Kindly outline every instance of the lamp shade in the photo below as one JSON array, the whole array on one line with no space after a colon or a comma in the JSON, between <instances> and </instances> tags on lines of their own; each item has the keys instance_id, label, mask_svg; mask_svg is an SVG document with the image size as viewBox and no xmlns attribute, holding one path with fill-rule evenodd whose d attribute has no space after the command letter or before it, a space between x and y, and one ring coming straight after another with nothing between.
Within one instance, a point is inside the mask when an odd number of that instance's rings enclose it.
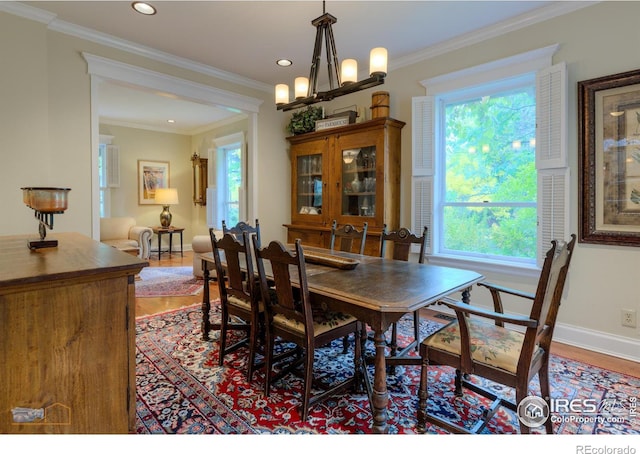
<instances>
[{"instance_id":1,"label":"lamp shade","mask_svg":"<svg viewBox=\"0 0 640 454\"><path fill-rule=\"evenodd\" d=\"M379 74L383 75L387 75L387 49L380 47L371 50L370 55L370 74L371 76Z\"/></svg>"},{"instance_id":2,"label":"lamp shade","mask_svg":"<svg viewBox=\"0 0 640 454\"><path fill-rule=\"evenodd\" d=\"M309 85L309 80L305 77L296 77L294 83L295 88L294 91L296 100L307 97Z\"/></svg>"},{"instance_id":3,"label":"lamp shade","mask_svg":"<svg viewBox=\"0 0 640 454\"><path fill-rule=\"evenodd\" d=\"M155 190L155 200L156 204L163 205L177 205L179 202L177 188L160 188Z\"/></svg>"},{"instance_id":4,"label":"lamp shade","mask_svg":"<svg viewBox=\"0 0 640 454\"><path fill-rule=\"evenodd\" d=\"M285 104L289 102L289 88L287 84L277 84L275 88L275 96L276 104Z\"/></svg>"},{"instance_id":5,"label":"lamp shade","mask_svg":"<svg viewBox=\"0 0 640 454\"><path fill-rule=\"evenodd\" d=\"M346 59L342 61L341 68L341 81L342 85L349 83L357 82L357 76L358 72L357 67L357 61L354 59Z\"/></svg>"}]
</instances>

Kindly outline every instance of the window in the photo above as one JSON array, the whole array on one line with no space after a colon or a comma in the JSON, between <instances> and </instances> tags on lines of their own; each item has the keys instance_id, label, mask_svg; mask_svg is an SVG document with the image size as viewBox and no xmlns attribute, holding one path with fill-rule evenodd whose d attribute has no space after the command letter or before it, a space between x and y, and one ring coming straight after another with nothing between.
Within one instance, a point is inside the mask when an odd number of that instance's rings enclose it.
<instances>
[{"instance_id":1,"label":"window","mask_svg":"<svg viewBox=\"0 0 640 454\"><path fill-rule=\"evenodd\" d=\"M526 77L509 84L501 85L496 92L484 85L469 93L452 92L436 97L436 114L444 129L436 148L441 150L438 164L440 177L436 193L438 198L436 216L439 250L446 253L530 262L536 262L536 205L537 187L535 161L535 85L533 77Z\"/></svg>"},{"instance_id":2,"label":"window","mask_svg":"<svg viewBox=\"0 0 640 454\"><path fill-rule=\"evenodd\" d=\"M566 75L564 64L549 67L555 46L423 82L427 90L427 96L414 99L413 108L414 137L413 144L412 226L418 232L427 224L430 232L430 254L445 260L466 260L505 266L532 267L540 263L553 238L566 238L568 234L568 172L565 141Z\"/></svg>"},{"instance_id":3,"label":"window","mask_svg":"<svg viewBox=\"0 0 640 454\"><path fill-rule=\"evenodd\" d=\"M215 213L215 220L210 220L208 224L220 227L222 219L229 225L234 225L240 221L245 219L246 193L244 138L242 132L228 136L216 139L215 159L209 159L216 164L216 186L215 195L212 200L216 201L214 209Z\"/></svg>"}]
</instances>

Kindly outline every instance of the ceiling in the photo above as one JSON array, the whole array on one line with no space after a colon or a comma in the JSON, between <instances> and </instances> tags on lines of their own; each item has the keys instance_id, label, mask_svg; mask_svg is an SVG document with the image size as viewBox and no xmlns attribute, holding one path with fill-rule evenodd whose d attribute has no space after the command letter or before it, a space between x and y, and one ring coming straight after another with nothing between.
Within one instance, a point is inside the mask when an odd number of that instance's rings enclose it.
<instances>
[{"instance_id":1,"label":"ceiling","mask_svg":"<svg viewBox=\"0 0 640 454\"><path fill-rule=\"evenodd\" d=\"M292 83L296 75L308 76L315 34L311 21L323 13L323 1L157 1L151 0L158 13L152 16L144 16L132 10L130 1L38 1L22 3L54 14L51 21L66 30L74 29L84 37L94 34L102 43L117 37L121 43L133 44L146 53L177 57L195 65L205 66L225 78L233 79L245 85L271 92L276 83ZM488 28L505 29L536 17L548 17L566 12L563 4L579 2L530 1L332 1L326 2L326 10L338 19L333 29L339 59L356 58L361 72L368 72L368 51L374 47L387 47L389 56L389 74L394 69L424 58L431 49L486 33ZM181 133L220 121L222 112L207 106L172 100L124 87L109 84L100 94L100 117L115 122L166 127L169 114L176 122L172 127ZM293 61L293 66L286 68L278 67L275 62L282 57Z\"/></svg>"}]
</instances>

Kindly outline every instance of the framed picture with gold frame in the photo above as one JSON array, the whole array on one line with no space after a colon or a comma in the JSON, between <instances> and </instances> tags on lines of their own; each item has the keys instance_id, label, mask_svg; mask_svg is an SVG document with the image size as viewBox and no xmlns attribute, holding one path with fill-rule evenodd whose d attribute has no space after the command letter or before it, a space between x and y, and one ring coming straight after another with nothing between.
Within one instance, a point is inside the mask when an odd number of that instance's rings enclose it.
<instances>
[{"instance_id":1,"label":"framed picture with gold frame","mask_svg":"<svg viewBox=\"0 0 640 454\"><path fill-rule=\"evenodd\" d=\"M156 161L138 160L138 182L139 204L155 204L155 191L159 188L169 188L169 176L170 166L169 162L163 161Z\"/></svg>"},{"instance_id":2,"label":"framed picture with gold frame","mask_svg":"<svg viewBox=\"0 0 640 454\"><path fill-rule=\"evenodd\" d=\"M579 198L580 242L627 246L640 246L640 70L626 72L578 82L579 124Z\"/></svg>"}]
</instances>

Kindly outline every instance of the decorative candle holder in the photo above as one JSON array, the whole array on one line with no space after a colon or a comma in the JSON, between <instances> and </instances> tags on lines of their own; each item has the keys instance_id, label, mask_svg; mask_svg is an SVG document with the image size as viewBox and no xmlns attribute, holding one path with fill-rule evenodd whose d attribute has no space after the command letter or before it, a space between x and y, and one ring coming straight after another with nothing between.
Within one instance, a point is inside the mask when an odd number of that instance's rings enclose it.
<instances>
[{"instance_id":1,"label":"decorative candle holder","mask_svg":"<svg viewBox=\"0 0 640 454\"><path fill-rule=\"evenodd\" d=\"M55 240L46 240L46 228L53 230L54 214L61 214L68 208L68 192L72 189L68 188L36 187L23 187L23 201L27 206L35 211L35 216L39 221L39 234L40 236L38 240L28 240L28 248L35 249L51 247L57 247L59 241Z\"/></svg>"}]
</instances>

